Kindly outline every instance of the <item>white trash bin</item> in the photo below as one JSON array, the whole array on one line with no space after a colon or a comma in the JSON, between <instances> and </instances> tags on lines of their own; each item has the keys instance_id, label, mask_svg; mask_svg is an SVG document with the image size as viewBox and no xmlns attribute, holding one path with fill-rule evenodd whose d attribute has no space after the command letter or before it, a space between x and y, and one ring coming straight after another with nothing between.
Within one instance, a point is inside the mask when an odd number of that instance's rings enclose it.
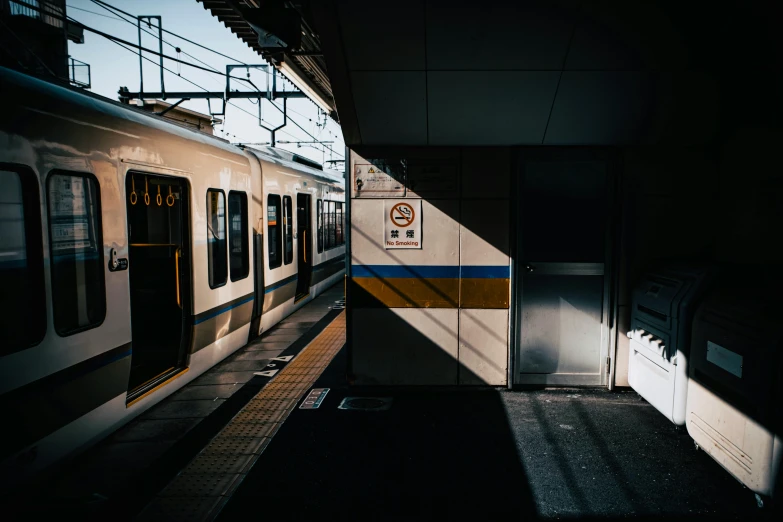
<instances>
[{"instance_id":1,"label":"white trash bin","mask_svg":"<svg viewBox=\"0 0 783 522\"><path fill-rule=\"evenodd\" d=\"M754 289L741 282L732 288L721 286L709 294L697 311L693 328L687 408L687 431L696 444L741 482L757 494L757 498L773 497L783 450L781 417L783 394L783 338L780 334L783 306L780 302L780 294L767 286L766 282Z\"/></svg>"},{"instance_id":2,"label":"white trash bin","mask_svg":"<svg viewBox=\"0 0 783 522\"><path fill-rule=\"evenodd\" d=\"M647 273L636 286L633 295L631 317L630 345L628 379L631 387L672 422L678 425L684 425L686 421L686 410L688 371L688 350L690 342L692 317L699 300L715 276L716 270L710 267L686 266L670 266Z\"/></svg>"}]
</instances>

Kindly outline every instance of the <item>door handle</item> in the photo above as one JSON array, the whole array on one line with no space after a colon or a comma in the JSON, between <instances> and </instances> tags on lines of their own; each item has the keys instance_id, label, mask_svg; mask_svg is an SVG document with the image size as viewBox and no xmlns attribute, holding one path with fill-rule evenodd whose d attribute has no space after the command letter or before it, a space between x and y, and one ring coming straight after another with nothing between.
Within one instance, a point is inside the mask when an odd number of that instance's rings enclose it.
<instances>
[{"instance_id":1,"label":"door handle","mask_svg":"<svg viewBox=\"0 0 783 522\"><path fill-rule=\"evenodd\" d=\"M304 262L306 263L307 261L306 256L307 246L306 235L306 231L303 231L303 252Z\"/></svg>"},{"instance_id":2,"label":"door handle","mask_svg":"<svg viewBox=\"0 0 783 522\"><path fill-rule=\"evenodd\" d=\"M180 248L177 248L175 252L175 273L176 293L177 303L178 307L182 308L181 302L180 287L179 276L179 272Z\"/></svg>"}]
</instances>

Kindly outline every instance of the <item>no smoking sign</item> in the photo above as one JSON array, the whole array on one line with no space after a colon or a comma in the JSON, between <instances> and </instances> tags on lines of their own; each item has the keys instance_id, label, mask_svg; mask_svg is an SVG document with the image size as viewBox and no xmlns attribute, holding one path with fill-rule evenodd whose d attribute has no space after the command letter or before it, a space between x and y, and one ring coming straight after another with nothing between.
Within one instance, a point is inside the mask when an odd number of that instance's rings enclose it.
<instances>
[{"instance_id":1,"label":"no smoking sign","mask_svg":"<svg viewBox=\"0 0 783 522\"><path fill-rule=\"evenodd\" d=\"M386 199L384 203L384 245L386 249L422 249L421 224L421 199L391 200Z\"/></svg>"}]
</instances>

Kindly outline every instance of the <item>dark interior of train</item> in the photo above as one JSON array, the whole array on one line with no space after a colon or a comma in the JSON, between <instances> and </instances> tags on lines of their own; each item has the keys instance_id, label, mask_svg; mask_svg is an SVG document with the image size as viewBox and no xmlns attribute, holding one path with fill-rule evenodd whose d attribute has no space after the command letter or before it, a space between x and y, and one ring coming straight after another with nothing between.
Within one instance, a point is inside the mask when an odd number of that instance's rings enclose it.
<instances>
[{"instance_id":1,"label":"dark interior of train","mask_svg":"<svg viewBox=\"0 0 783 522\"><path fill-rule=\"evenodd\" d=\"M189 277L184 273L189 265L187 259L186 186L177 179L130 172L126 179L126 191L128 199L129 272L131 307L132 349L132 363L128 387L130 400L180 368L184 362L184 346L188 343L184 331L186 287Z\"/></svg>"},{"instance_id":2,"label":"dark interior of train","mask_svg":"<svg viewBox=\"0 0 783 522\"><path fill-rule=\"evenodd\" d=\"M298 278L296 292L296 298L297 300L309 295L312 267L312 252L308 249L312 237L311 228L311 196L306 194L297 194L297 213L298 267Z\"/></svg>"},{"instance_id":3,"label":"dark interior of train","mask_svg":"<svg viewBox=\"0 0 783 522\"><path fill-rule=\"evenodd\" d=\"M3 279L4 291L0 293L0 312L5 319L0 326L0 336L5 342L0 352L5 354L32 346L42 339L46 329L45 286L43 274L43 244L32 232L32 227L25 229L24 224L28 220L40 229L41 221L35 196L36 182L34 173L0 164L0 201L6 209L0 219L4 226L4 236L0 241L4 255L0 259L0 269L5 275ZM27 313L30 309L38 313Z\"/></svg>"}]
</instances>

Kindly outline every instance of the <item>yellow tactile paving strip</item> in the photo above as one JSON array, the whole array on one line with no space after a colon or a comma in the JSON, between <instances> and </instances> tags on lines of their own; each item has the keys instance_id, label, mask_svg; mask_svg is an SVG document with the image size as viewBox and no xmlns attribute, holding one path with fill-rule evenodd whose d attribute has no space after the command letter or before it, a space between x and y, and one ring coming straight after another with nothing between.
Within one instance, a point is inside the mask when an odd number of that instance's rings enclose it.
<instances>
[{"instance_id":1,"label":"yellow tactile paving strip","mask_svg":"<svg viewBox=\"0 0 783 522\"><path fill-rule=\"evenodd\" d=\"M159 520L163 517L167 520L213 520L225 502L235 490L284 421L345 343L346 319L343 311L308 345L269 382L147 507L136 520Z\"/></svg>"}]
</instances>

